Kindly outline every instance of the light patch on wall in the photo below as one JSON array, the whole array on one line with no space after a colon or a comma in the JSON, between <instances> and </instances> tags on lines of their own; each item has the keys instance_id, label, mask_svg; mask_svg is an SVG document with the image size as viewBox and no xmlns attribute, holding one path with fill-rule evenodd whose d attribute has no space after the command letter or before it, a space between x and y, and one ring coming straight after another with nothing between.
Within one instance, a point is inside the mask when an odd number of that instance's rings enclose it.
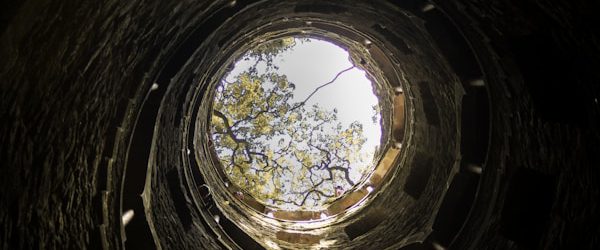
<instances>
[{"instance_id":1,"label":"light patch on wall","mask_svg":"<svg viewBox=\"0 0 600 250\"><path fill-rule=\"evenodd\" d=\"M126 226L133 218L135 214L133 210L129 209L131 210L127 210L124 214L123 212L122 221L123 226Z\"/></svg>"}]
</instances>

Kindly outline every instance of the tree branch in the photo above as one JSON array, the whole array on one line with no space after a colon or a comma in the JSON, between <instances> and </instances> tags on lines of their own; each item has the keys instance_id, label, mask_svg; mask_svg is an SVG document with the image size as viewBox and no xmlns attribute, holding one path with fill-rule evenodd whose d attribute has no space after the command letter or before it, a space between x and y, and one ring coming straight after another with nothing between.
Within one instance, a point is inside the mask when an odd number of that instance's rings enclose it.
<instances>
[{"instance_id":1,"label":"tree branch","mask_svg":"<svg viewBox=\"0 0 600 250\"><path fill-rule=\"evenodd\" d=\"M355 66L351 66L351 67L345 69L337 73L334 78L330 81L321 85L313 90L313 92L308 95L303 101L299 103L291 109L288 111L292 111L306 104L307 101L318 91L322 88L335 82L340 75L354 68L355 68Z\"/></svg>"}]
</instances>

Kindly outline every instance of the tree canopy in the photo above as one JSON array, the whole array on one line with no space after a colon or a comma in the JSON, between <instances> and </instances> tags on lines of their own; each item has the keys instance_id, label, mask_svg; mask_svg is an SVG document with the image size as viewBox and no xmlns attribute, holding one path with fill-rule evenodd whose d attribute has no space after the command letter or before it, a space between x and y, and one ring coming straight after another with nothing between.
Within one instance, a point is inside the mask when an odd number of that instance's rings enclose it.
<instances>
[{"instance_id":1,"label":"tree canopy","mask_svg":"<svg viewBox=\"0 0 600 250\"><path fill-rule=\"evenodd\" d=\"M295 85L284 75L278 73L275 67L269 67L259 73L255 65L235 76L235 81L229 83L224 76L216 91L211 121L211 132L217 154L230 180L236 185L259 201L280 209L295 210L299 209L310 210L318 209L340 195L342 190L348 190L359 181L360 176L351 175L351 168L363 174L367 171L366 156L359 151L366 140L363 132L363 125L357 121L345 126L339 122L336 109L328 110L317 105L307 105L309 99L321 88L333 83L342 74L353 67L342 70L328 82L321 85L305 98L300 101L293 101ZM279 39L259 46L243 56L272 65L272 58L283 51L293 49L293 40Z\"/></svg>"}]
</instances>

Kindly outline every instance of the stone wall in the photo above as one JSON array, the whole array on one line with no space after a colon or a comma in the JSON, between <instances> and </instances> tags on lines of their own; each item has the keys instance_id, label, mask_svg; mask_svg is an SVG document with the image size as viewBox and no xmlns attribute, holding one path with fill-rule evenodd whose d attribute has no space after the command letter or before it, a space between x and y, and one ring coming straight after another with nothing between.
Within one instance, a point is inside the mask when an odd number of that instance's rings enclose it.
<instances>
[{"instance_id":1,"label":"stone wall","mask_svg":"<svg viewBox=\"0 0 600 250\"><path fill-rule=\"evenodd\" d=\"M458 249L600 249L599 193L600 113L600 47L597 28L599 5L582 1L482 1L476 0L436 1L431 5L421 0L324 3L320 1L308 1L295 5L293 1L79 1L29 0L21 4L3 3L0 31L0 179L0 249L63 248L148 248L185 249L268 248L273 246L244 234L234 219L225 217L202 185L207 179L198 168L205 166L205 157L188 157L187 150L201 147L196 129L200 99L206 97L213 72L223 61L219 54L226 41L214 37L227 37L247 28L242 24L220 27L234 16L258 5L280 4L282 12L271 15L338 15L359 21L386 45L395 50L407 94L407 140L396 176L364 212L359 213L327 238L338 240L331 248L382 249L426 249L436 245ZM347 3L381 8L381 19L352 16L353 6ZM135 210L134 219L124 228L121 223L122 211ZM287 244L291 248L303 248L307 245ZM364 226L370 228L366 233L356 229ZM222 215L218 223L213 216Z\"/></svg>"}]
</instances>

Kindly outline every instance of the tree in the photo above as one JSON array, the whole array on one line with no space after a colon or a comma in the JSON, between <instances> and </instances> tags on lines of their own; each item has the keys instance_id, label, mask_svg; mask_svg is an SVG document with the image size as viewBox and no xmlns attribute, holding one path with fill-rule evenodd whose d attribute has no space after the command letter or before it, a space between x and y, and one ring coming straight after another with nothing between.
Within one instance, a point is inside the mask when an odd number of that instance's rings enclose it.
<instances>
[{"instance_id":1,"label":"tree","mask_svg":"<svg viewBox=\"0 0 600 250\"><path fill-rule=\"evenodd\" d=\"M286 76L277 74L272 67L262 74L257 73L256 64L248 70L239 74L233 82L224 81L217 87L211 122L211 130L216 152L231 181L256 199L268 205L284 209L318 209L326 203L337 197L336 189L348 190L355 184L357 177L351 175L351 168L358 167L365 157L359 153L365 141L362 124L354 122L344 128L337 118L337 110L326 110L316 105L306 106L307 101L320 89L332 83L342 74L352 68L341 71L331 81L321 85L302 101L292 103L294 84L289 82ZM288 43L276 42L259 47L260 51L251 51L244 56L271 64L274 55L292 47Z\"/></svg>"}]
</instances>

